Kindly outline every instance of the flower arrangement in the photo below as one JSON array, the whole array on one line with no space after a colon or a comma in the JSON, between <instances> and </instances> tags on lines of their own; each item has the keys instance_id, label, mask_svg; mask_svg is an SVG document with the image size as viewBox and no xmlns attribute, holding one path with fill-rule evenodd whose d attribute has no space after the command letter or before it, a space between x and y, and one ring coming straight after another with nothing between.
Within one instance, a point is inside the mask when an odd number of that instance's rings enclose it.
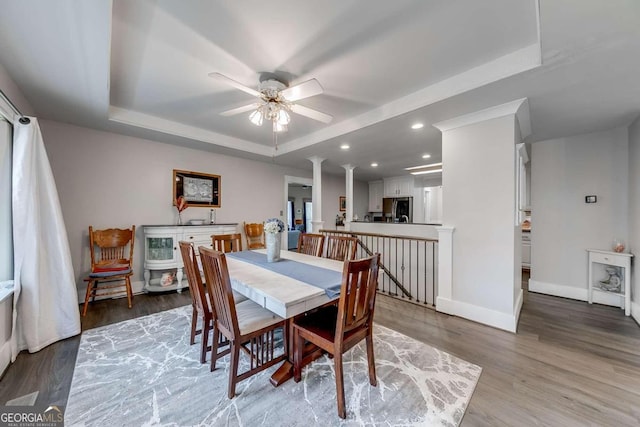
<instances>
[{"instance_id":1,"label":"flower arrangement","mask_svg":"<svg viewBox=\"0 0 640 427\"><path fill-rule=\"evenodd\" d=\"M274 234L284 231L285 227L283 221L277 218L269 218L271 219L267 219L264 223L264 231L265 233Z\"/></svg>"},{"instance_id":2,"label":"flower arrangement","mask_svg":"<svg viewBox=\"0 0 640 427\"><path fill-rule=\"evenodd\" d=\"M175 204L176 208L178 212L178 225L182 225L182 221L181 212L184 210L188 207L188 204L184 196L180 196L176 199Z\"/></svg>"},{"instance_id":3,"label":"flower arrangement","mask_svg":"<svg viewBox=\"0 0 640 427\"><path fill-rule=\"evenodd\" d=\"M179 196L176 200L175 204L176 208L178 211L178 213L180 213L188 207L188 204L184 196Z\"/></svg>"}]
</instances>

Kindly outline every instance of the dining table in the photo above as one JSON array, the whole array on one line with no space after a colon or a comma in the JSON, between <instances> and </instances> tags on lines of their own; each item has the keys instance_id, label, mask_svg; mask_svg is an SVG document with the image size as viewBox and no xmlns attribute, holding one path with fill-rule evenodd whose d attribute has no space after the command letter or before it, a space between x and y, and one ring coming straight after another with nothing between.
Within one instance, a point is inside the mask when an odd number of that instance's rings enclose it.
<instances>
[{"instance_id":1,"label":"dining table","mask_svg":"<svg viewBox=\"0 0 640 427\"><path fill-rule=\"evenodd\" d=\"M234 252L226 254L227 265L233 290L287 320L287 330L284 335L288 341L291 334L293 319L317 308L337 302L340 292L344 262L282 250L279 262L267 262L266 249L248 251ZM293 347L289 341L287 358L271 377L270 381L275 387L293 377ZM310 348L305 354L303 364L308 363L323 354L318 350Z\"/></svg>"}]
</instances>

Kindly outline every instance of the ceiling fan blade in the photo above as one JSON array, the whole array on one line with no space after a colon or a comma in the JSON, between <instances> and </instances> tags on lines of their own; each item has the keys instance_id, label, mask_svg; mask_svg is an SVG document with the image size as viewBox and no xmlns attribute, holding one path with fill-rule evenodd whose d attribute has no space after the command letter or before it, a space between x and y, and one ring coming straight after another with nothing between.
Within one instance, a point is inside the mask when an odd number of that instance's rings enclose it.
<instances>
[{"instance_id":1,"label":"ceiling fan blade","mask_svg":"<svg viewBox=\"0 0 640 427\"><path fill-rule=\"evenodd\" d=\"M308 117L310 118L327 124L331 122L333 118L332 116L322 112L306 107L294 103L291 107L291 111L297 114Z\"/></svg>"},{"instance_id":2,"label":"ceiling fan blade","mask_svg":"<svg viewBox=\"0 0 640 427\"><path fill-rule=\"evenodd\" d=\"M280 95L284 97L287 101L292 102L320 94L323 92L323 88L316 79L311 79L309 80L294 86L288 88L281 91Z\"/></svg>"},{"instance_id":3,"label":"ceiling fan blade","mask_svg":"<svg viewBox=\"0 0 640 427\"><path fill-rule=\"evenodd\" d=\"M257 109L259 105L258 103L254 103L236 108L221 112L220 115L228 117Z\"/></svg>"},{"instance_id":4,"label":"ceiling fan blade","mask_svg":"<svg viewBox=\"0 0 640 427\"><path fill-rule=\"evenodd\" d=\"M208 74L211 77L219 80L235 88L245 92L253 96L260 98L262 97L262 94L258 91L248 87L224 75L217 72L213 72Z\"/></svg>"}]
</instances>

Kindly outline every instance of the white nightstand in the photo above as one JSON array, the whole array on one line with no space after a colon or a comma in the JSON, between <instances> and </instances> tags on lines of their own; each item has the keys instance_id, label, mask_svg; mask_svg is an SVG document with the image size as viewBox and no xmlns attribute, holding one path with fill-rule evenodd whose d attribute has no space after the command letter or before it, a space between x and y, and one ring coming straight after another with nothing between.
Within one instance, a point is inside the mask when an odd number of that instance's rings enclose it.
<instances>
[{"instance_id":1,"label":"white nightstand","mask_svg":"<svg viewBox=\"0 0 640 427\"><path fill-rule=\"evenodd\" d=\"M621 306L625 311L626 316L630 316L630 291L631 259L634 254L626 253L620 253L596 249L587 249L589 266L588 277L588 301L590 305L593 301L593 292L602 292L607 294L619 296L621 300ZM614 291L608 290L603 287L598 279L594 279L593 274L593 270L594 264L602 264L606 266L610 266L617 267L621 270L620 277L622 283L619 291Z\"/></svg>"}]
</instances>

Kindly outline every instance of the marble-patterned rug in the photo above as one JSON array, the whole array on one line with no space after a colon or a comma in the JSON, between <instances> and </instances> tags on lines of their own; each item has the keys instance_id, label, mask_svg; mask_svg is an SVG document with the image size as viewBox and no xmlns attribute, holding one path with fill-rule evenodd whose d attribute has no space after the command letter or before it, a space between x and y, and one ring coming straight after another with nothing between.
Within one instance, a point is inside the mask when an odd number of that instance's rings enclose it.
<instances>
[{"instance_id":1,"label":"marble-patterned rug","mask_svg":"<svg viewBox=\"0 0 640 427\"><path fill-rule=\"evenodd\" d=\"M220 360L217 371L209 372L209 364L199 364L199 343L189 346L191 306L175 309L83 332L65 415L65 425L124 426L269 426L383 425L387 426L430 425L456 426L460 423L480 375L482 368L376 324L374 340L378 386L369 385L365 341L348 351L344 359L345 396L347 405L347 420L341 420L337 415L335 380L332 360L324 356L303 370L303 381L295 383L292 379L275 389L268 381L276 366L239 383L236 397L230 401L227 397L228 373L228 356Z\"/></svg>"}]
</instances>

